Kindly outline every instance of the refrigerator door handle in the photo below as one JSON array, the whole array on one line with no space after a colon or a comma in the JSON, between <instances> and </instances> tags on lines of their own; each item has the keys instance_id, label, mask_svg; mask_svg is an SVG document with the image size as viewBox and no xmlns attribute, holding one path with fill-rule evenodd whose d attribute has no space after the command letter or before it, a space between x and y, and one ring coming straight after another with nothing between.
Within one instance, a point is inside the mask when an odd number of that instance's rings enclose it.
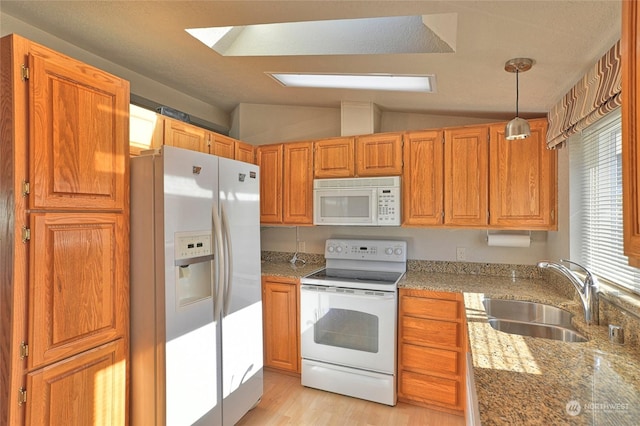
<instances>
[{"instance_id":1,"label":"refrigerator door handle","mask_svg":"<svg viewBox=\"0 0 640 426\"><path fill-rule=\"evenodd\" d=\"M225 256L226 265L225 270L224 301L223 312L223 316L228 315L231 294L232 290L233 274L233 256L232 243L228 218L224 204L221 204L221 208L222 226L224 234Z\"/></svg>"},{"instance_id":2,"label":"refrigerator door handle","mask_svg":"<svg viewBox=\"0 0 640 426\"><path fill-rule=\"evenodd\" d=\"M218 211L218 206L214 202L212 209L212 218L213 230L216 248L216 254L214 257L215 262L212 262L212 268L216 269L212 272L212 277L214 285L214 293L215 297L214 304L214 321L219 319L222 307L224 280L225 260L223 240L223 236L221 226L221 220Z\"/></svg>"}]
</instances>

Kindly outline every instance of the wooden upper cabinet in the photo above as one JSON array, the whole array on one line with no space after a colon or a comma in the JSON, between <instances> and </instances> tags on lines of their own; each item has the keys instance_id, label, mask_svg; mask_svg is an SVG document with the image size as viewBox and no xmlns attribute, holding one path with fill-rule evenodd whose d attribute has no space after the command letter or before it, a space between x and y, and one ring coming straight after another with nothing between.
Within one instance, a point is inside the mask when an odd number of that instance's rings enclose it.
<instances>
[{"instance_id":1,"label":"wooden upper cabinet","mask_svg":"<svg viewBox=\"0 0 640 426\"><path fill-rule=\"evenodd\" d=\"M543 119L529 121L531 129L531 136L521 140L507 141L504 136L505 123L490 125L490 196L489 200L490 210L490 225L504 229L536 229L557 230L557 152L546 148L547 121Z\"/></svg>"},{"instance_id":2,"label":"wooden upper cabinet","mask_svg":"<svg viewBox=\"0 0 640 426\"><path fill-rule=\"evenodd\" d=\"M401 175L403 163L402 138L402 133L387 133L385 134L375 134L363 136L358 136L356 140L356 175L360 177L371 176L384 176Z\"/></svg>"},{"instance_id":3,"label":"wooden upper cabinet","mask_svg":"<svg viewBox=\"0 0 640 426\"><path fill-rule=\"evenodd\" d=\"M130 155L134 156L139 155L141 151L157 148L163 145L164 141L164 117L152 111L134 105L130 105L129 147L130 149Z\"/></svg>"},{"instance_id":4,"label":"wooden upper cabinet","mask_svg":"<svg viewBox=\"0 0 640 426\"><path fill-rule=\"evenodd\" d=\"M236 141L234 148L234 159L245 162L254 164L256 163L255 154L255 147L247 143L239 141Z\"/></svg>"},{"instance_id":5,"label":"wooden upper cabinet","mask_svg":"<svg viewBox=\"0 0 640 426\"><path fill-rule=\"evenodd\" d=\"M476 126L453 129L447 129L443 132L445 137L444 170L444 224L458 226L488 226L488 179L489 131L488 126Z\"/></svg>"},{"instance_id":6,"label":"wooden upper cabinet","mask_svg":"<svg viewBox=\"0 0 640 426\"><path fill-rule=\"evenodd\" d=\"M640 15L637 1L622 1L622 10L621 60L622 66L622 161L623 207L624 254L629 257L629 264L640 268L640 155L638 131L640 127L640 69L638 65L640 44Z\"/></svg>"},{"instance_id":7,"label":"wooden upper cabinet","mask_svg":"<svg viewBox=\"0 0 640 426\"><path fill-rule=\"evenodd\" d=\"M209 153L209 141L207 137L208 132L204 129L181 121L166 117L165 116L164 137L164 144L180 148L207 153Z\"/></svg>"},{"instance_id":8,"label":"wooden upper cabinet","mask_svg":"<svg viewBox=\"0 0 640 426\"><path fill-rule=\"evenodd\" d=\"M418 131L406 133L404 147L404 168L402 180L403 201L403 225L434 225L441 224L443 219L443 161L444 155L442 131Z\"/></svg>"},{"instance_id":9,"label":"wooden upper cabinet","mask_svg":"<svg viewBox=\"0 0 640 426\"><path fill-rule=\"evenodd\" d=\"M128 268L128 239L122 236L127 230L126 218L122 214L110 213L31 213L30 268L30 292L29 351L28 364L30 369L46 365L128 334Z\"/></svg>"},{"instance_id":10,"label":"wooden upper cabinet","mask_svg":"<svg viewBox=\"0 0 640 426\"><path fill-rule=\"evenodd\" d=\"M209 153L217 156L226 158L235 159L235 139L230 137L212 132L207 132L210 143L209 144L210 149Z\"/></svg>"},{"instance_id":11,"label":"wooden upper cabinet","mask_svg":"<svg viewBox=\"0 0 640 426\"><path fill-rule=\"evenodd\" d=\"M313 224L313 142L298 142L284 144L283 190L283 197L284 201L283 210L283 222L287 224Z\"/></svg>"},{"instance_id":12,"label":"wooden upper cabinet","mask_svg":"<svg viewBox=\"0 0 640 426\"><path fill-rule=\"evenodd\" d=\"M355 141L355 137L342 137L333 139L319 140L314 142L315 157L314 164L314 178L346 178L355 176L355 164L354 159Z\"/></svg>"},{"instance_id":13,"label":"wooden upper cabinet","mask_svg":"<svg viewBox=\"0 0 640 426\"><path fill-rule=\"evenodd\" d=\"M283 177L283 144L276 144L274 145L262 145L257 147L257 164L260 168L260 222L277 224L282 223L282 208L283 204L282 199Z\"/></svg>"},{"instance_id":14,"label":"wooden upper cabinet","mask_svg":"<svg viewBox=\"0 0 640 426\"><path fill-rule=\"evenodd\" d=\"M128 164L129 158L126 141L129 137L129 83L103 71L34 44L29 52L30 86L29 118L30 122L30 162L29 175L31 190L29 201L31 209L53 208L58 209L80 208L89 209L123 209L129 198L124 183L128 181Z\"/></svg>"}]
</instances>

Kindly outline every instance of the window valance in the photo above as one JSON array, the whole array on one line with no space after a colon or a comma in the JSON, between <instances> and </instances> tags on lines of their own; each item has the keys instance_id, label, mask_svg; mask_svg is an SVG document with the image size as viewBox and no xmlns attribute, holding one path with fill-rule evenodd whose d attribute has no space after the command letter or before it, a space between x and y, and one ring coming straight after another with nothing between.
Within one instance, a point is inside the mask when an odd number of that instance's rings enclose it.
<instances>
[{"instance_id":1,"label":"window valance","mask_svg":"<svg viewBox=\"0 0 640 426\"><path fill-rule=\"evenodd\" d=\"M580 131L621 105L621 85L620 42L618 41L574 86L548 113L548 119L549 125L547 135L547 147L553 148L562 143L572 135Z\"/></svg>"}]
</instances>

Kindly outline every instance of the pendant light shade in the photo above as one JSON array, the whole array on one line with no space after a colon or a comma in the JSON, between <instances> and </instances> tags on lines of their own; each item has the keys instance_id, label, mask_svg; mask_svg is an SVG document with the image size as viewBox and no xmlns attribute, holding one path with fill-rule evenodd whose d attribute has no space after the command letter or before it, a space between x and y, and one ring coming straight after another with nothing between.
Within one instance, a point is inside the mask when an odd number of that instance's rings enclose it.
<instances>
[{"instance_id":1,"label":"pendant light shade","mask_svg":"<svg viewBox=\"0 0 640 426\"><path fill-rule=\"evenodd\" d=\"M523 139L529 137L531 133L529 123L518 116L519 88L519 81L518 77L520 72L528 71L533 66L533 60L528 58L516 58L510 60L505 63L505 71L517 74L516 75L516 117L508 123L505 128L505 140L514 140Z\"/></svg>"},{"instance_id":2,"label":"pendant light shade","mask_svg":"<svg viewBox=\"0 0 640 426\"><path fill-rule=\"evenodd\" d=\"M519 117L515 117L515 118L508 122L505 129L505 139L510 140L524 139L530 136L531 133L529 123L525 120Z\"/></svg>"}]
</instances>

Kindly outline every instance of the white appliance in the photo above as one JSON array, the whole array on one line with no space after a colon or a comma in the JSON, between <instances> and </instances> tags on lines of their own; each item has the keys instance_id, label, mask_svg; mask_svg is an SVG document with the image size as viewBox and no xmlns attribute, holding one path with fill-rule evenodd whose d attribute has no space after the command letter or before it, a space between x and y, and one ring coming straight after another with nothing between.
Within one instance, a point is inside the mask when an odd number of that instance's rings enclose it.
<instances>
[{"instance_id":1,"label":"white appliance","mask_svg":"<svg viewBox=\"0 0 640 426\"><path fill-rule=\"evenodd\" d=\"M262 323L259 224L259 171L255 165L167 146L131 159L131 422L133 426L162 425L233 425L261 399L263 389Z\"/></svg>"},{"instance_id":2,"label":"white appliance","mask_svg":"<svg viewBox=\"0 0 640 426\"><path fill-rule=\"evenodd\" d=\"M406 241L330 239L325 244L326 267L302 278L300 306L301 318L301 343L302 365L301 380L303 385L389 405L396 405L396 355L397 283L406 271Z\"/></svg>"},{"instance_id":3,"label":"white appliance","mask_svg":"<svg viewBox=\"0 0 640 426\"><path fill-rule=\"evenodd\" d=\"M389 177L353 178L329 179L314 179L314 224L319 225L399 226L401 219L400 177L396 176Z\"/></svg>"}]
</instances>

